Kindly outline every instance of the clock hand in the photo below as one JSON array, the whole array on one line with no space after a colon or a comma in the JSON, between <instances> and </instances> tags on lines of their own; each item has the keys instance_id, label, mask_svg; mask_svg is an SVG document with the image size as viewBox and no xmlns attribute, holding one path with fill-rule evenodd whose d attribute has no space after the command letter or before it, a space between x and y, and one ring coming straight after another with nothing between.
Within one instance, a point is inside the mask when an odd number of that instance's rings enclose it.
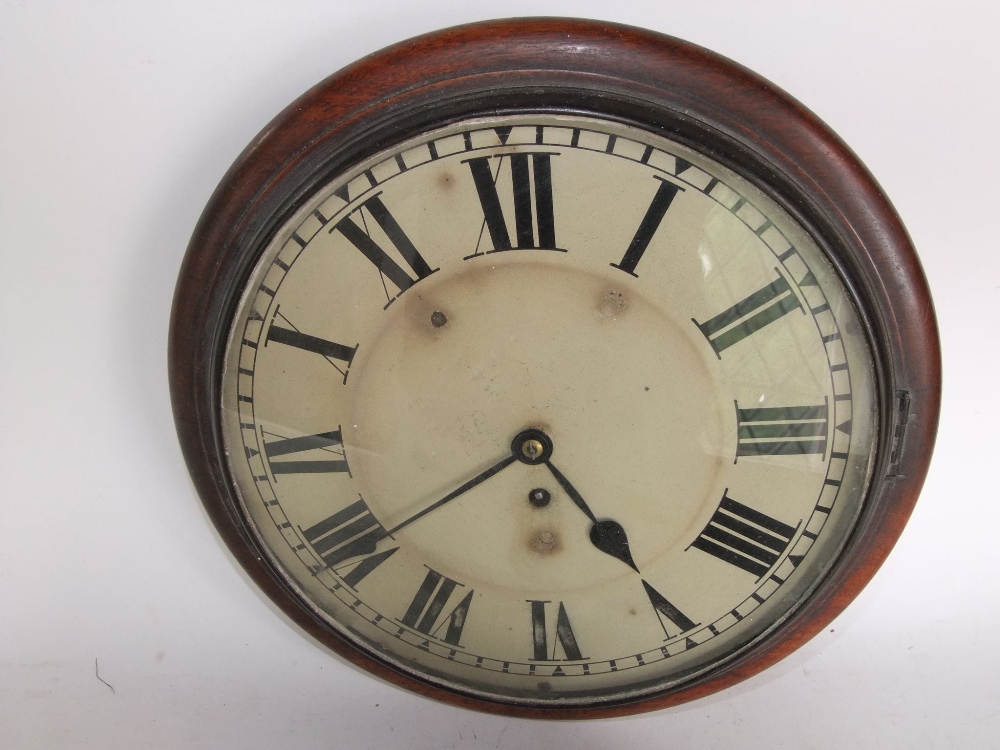
<instances>
[{"instance_id":1,"label":"clock hand","mask_svg":"<svg viewBox=\"0 0 1000 750\"><path fill-rule=\"evenodd\" d=\"M530 465L538 464L546 461L552 450L551 440L540 429L528 428L518 433L512 441L509 455L444 497L378 536L372 543L389 536L411 524L432 511L454 499L496 474L517 460Z\"/></svg>"},{"instance_id":2,"label":"clock hand","mask_svg":"<svg viewBox=\"0 0 1000 750\"><path fill-rule=\"evenodd\" d=\"M573 501L588 517L594 524L598 524L598 520L582 497L559 470L549 461L545 461L545 464L560 485Z\"/></svg>"},{"instance_id":3,"label":"clock hand","mask_svg":"<svg viewBox=\"0 0 1000 750\"><path fill-rule=\"evenodd\" d=\"M617 522L611 519L598 520L580 494L566 478L550 461L546 460L545 464L555 478L557 482L578 507L588 516L593 523L590 533L591 541L597 549L620 560L639 572L630 552L627 536L623 527Z\"/></svg>"},{"instance_id":4,"label":"clock hand","mask_svg":"<svg viewBox=\"0 0 1000 750\"><path fill-rule=\"evenodd\" d=\"M544 463L564 490L593 523L590 533L591 541L597 549L620 560L639 572L630 553L627 536L622 526L612 519L597 519L581 495L566 478L548 459L552 451L551 441L542 431L528 428L517 435L511 445L511 454L445 496L383 533L379 538L390 536L438 508L463 494L518 460L530 465Z\"/></svg>"},{"instance_id":5,"label":"clock hand","mask_svg":"<svg viewBox=\"0 0 1000 750\"><path fill-rule=\"evenodd\" d=\"M465 483L444 497L428 506L385 532L382 537L390 536L413 523L427 514L456 498L498 473L515 461L517 457L513 454L508 456Z\"/></svg>"},{"instance_id":6,"label":"clock hand","mask_svg":"<svg viewBox=\"0 0 1000 750\"><path fill-rule=\"evenodd\" d=\"M516 435L511 444L511 454L462 485L446 496L371 540L372 547L379 540L390 536L421 518L425 515L458 497L499 472L517 460L530 465L538 464L546 460L552 449L551 440L540 430L529 428L522 431Z\"/></svg>"}]
</instances>

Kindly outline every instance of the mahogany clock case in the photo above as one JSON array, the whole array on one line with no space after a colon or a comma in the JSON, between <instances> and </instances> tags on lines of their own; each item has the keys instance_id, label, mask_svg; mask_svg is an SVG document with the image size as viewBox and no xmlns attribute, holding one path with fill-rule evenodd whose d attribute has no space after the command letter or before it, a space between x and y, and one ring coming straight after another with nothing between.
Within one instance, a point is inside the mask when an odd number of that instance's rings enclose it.
<instances>
[{"instance_id":1,"label":"mahogany clock case","mask_svg":"<svg viewBox=\"0 0 1000 750\"><path fill-rule=\"evenodd\" d=\"M872 177L840 139L797 102L745 68L692 44L641 29L583 20L523 19L464 25L407 41L369 56L324 80L279 114L248 147L222 180L195 230L179 277L172 315L169 348L169 374L175 420L187 464L209 514L234 556L260 587L303 629L345 658L387 680L436 699L484 711L540 718L597 718L657 709L708 695L759 672L803 644L839 614L873 576L904 527L919 493L930 459L939 411L940 355L933 307L919 263L902 223ZM873 349L880 405L879 446L871 487L855 530L825 581L781 623L725 664L675 689L635 702L567 708L536 708L493 702L450 691L402 673L345 641L294 595L250 532L228 472L220 427L221 370L227 332L245 281L273 233L329 178L415 133L456 121L500 112L593 115L650 130L700 151L748 179L806 227L832 260L855 299Z\"/></svg>"}]
</instances>

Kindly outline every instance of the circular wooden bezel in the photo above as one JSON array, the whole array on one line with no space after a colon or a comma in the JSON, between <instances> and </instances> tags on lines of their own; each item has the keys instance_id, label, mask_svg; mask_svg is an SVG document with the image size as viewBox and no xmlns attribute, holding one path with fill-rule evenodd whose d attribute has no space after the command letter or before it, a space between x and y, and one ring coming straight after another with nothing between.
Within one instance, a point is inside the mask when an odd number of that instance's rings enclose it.
<instances>
[{"instance_id":1,"label":"circular wooden bezel","mask_svg":"<svg viewBox=\"0 0 1000 750\"><path fill-rule=\"evenodd\" d=\"M655 710L717 692L772 665L820 631L854 599L888 555L913 509L929 464L938 418L940 391L939 341L930 296L917 258L900 220L876 183L852 152L810 112L771 84L738 65L690 43L636 28L574 19L515 19L455 27L401 43L365 58L321 82L280 113L247 148L225 176L205 210L188 247L175 293L169 342L169 375L175 420L187 464L206 509L232 553L258 586L305 631L351 662L388 681L444 702L489 712L536 718L597 718ZM548 112L590 114L630 123L687 144L745 176L791 213L824 247L854 295L875 353L880 404L879 451L871 486L858 523L836 563L821 584L779 626L723 664L675 688L631 702L601 702L591 707L529 707L489 701L446 689L401 672L344 639L292 593L249 530L227 468L220 427L221 365L231 318L247 277L274 231L321 185L348 167L414 133L463 118L502 112Z\"/></svg>"}]
</instances>

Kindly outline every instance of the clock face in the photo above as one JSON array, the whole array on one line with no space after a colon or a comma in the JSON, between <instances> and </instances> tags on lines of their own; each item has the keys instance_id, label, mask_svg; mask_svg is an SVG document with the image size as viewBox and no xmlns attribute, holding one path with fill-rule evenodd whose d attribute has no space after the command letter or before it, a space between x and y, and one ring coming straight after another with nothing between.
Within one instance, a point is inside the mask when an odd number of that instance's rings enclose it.
<instances>
[{"instance_id":1,"label":"clock face","mask_svg":"<svg viewBox=\"0 0 1000 750\"><path fill-rule=\"evenodd\" d=\"M862 510L876 449L878 420L873 355L850 293L826 254L802 226L751 182L702 154L633 126L589 117L524 114L462 121L415 136L332 178L279 229L248 278L229 330L222 380L222 432L233 482L253 533L275 569L324 622L374 657L422 680L475 696L526 705L581 705L633 699L676 686L731 659L768 634L818 585L843 547Z\"/></svg>"}]
</instances>

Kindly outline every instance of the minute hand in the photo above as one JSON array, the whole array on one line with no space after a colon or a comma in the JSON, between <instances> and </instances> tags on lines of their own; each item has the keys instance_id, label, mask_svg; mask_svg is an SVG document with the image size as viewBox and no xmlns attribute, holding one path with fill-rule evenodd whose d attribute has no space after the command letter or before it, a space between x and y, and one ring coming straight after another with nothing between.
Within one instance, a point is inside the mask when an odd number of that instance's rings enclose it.
<instances>
[{"instance_id":1,"label":"minute hand","mask_svg":"<svg viewBox=\"0 0 1000 750\"><path fill-rule=\"evenodd\" d=\"M546 460L545 464L558 483L580 509L586 514L593 524L590 533L590 540L597 549L620 560L639 572L630 552L627 536L622 525L611 519L598 520L581 495L566 478L550 461Z\"/></svg>"},{"instance_id":2,"label":"minute hand","mask_svg":"<svg viewBox=\"0 0 1000 750\"><path fill-rule=\"evenodd\" d=\"M468 481L444 497L418 512L385 532L383 536L390 536L418 520L427 514L461 495L498 473L516 460L516 456L510 455Z\"/></svg>"}]
</instances>

